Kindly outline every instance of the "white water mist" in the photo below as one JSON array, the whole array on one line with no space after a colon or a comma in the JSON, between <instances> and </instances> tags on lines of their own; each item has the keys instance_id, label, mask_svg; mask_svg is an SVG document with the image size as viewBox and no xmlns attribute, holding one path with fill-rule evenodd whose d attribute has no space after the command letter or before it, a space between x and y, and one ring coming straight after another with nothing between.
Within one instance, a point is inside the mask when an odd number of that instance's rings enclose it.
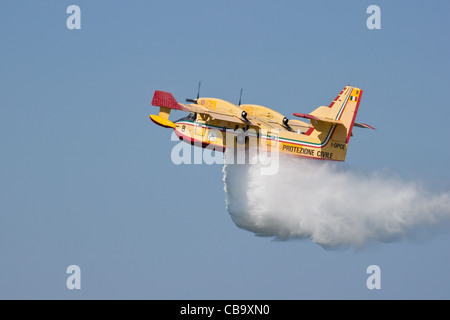
<instances>
[{"instance_id":1,"label":"white water mist","mask_svg":"<svg viewBox=\"0 0 450 320\"><path fill-rule=\"evenodd\" d=\"M367 174L352 171L334 163L306 160L280 156L280 168L276 175L261 175L260 165L235 165L225 164L223 168L227 208L235 225L261 236L272 237L276 240L285 240L295 238L308 238L326 248L348 246L360 248L370 240L386 242L414 237L415 230L444 223L450 219L450 197L449 193L432 194L423 189L418 183L407 182L378 173Z\"/></svg>"}]
</instances>

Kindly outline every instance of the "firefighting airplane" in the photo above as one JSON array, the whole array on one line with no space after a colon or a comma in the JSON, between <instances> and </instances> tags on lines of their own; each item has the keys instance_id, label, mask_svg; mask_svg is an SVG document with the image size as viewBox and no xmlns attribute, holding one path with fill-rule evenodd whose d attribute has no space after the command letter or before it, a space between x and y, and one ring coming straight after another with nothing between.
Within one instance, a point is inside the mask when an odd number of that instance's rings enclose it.
<instances>
[{"instance_id":1,"label":"firefighting airplane","mask_svg":"<svg viewBox=\"0 0 450 320\"><path fill-rule=\"evenodd\" d=\"M295 113L293 115L301 118L308 119L310 123L294 119L289 119L278 112L264 106L249 104L242 104L236 105L218 98L200 98L198 92L197 99L185 99L192 104L184 104L178 103L171 93L157 90L153 95L152 105L160 107L158 115L150 115L150 119L157 125L167 128L173 128L180 139L191 144L224 152L228 144L249 146L252 139L256 140L259 147L276 148L281 152L309 158L325 160L344 161L346 156L347 148L354 127L374 129L371 125L355 122L363 91L348 84L328 106L321 106L309 114ZM189 112L189 115L175 122L168 120L171 109Z\"/></svg>"}]
</instances>

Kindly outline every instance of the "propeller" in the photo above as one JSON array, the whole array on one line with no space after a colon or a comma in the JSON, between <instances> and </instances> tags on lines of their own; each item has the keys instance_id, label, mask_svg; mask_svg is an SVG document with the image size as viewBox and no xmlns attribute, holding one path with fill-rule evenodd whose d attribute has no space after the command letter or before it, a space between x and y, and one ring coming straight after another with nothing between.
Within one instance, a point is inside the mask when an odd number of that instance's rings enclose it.
<instances>
[{"instance_id":1,"label":"propeller","mask_svg":"<svg viewBox=\"0 0 450 320\"><path fill-rule=\"evenodd\" d=\"M239 103L238 106L242 105L241 104L243 89L244 88L241 88L240 93Z\"/></svg>"},{"instance_id":2,"label":"propeller","mask_svg":"<svg viewBox=\"0 0 450 320\"><path fill-rule=\"evenodd\" d=\"M195 99L186 99L186 102L189 102L197 104L198 98L199 100L200 93L201 81L199 81L198 88L197 98Z\"/></svg>"},{"instance_id":3,"label":"propeller","mask_svg":"<svg viewBox=\"0 0 450 320\"><path fill-rule=\"evenodd\" d=\"M249 123L249 120L247 118L248 115L246 111L242 111L241 116L244 121L248 123ZM243 89L241 87L240 94L239 102L238 106L241 106Z\"/></svg>"},{"instance_id":4,"label":"propeller","mask_svg":"<svg viewBox=\"0 0 450 320\"><path fill-rule=\"evenodd\" d=\"M288 122L289 124L289 119L286 117L284 117L282 121L283 125L287 130L288 128L288 131L295 131L289 126Z\"/></svg>"}]
</instances>

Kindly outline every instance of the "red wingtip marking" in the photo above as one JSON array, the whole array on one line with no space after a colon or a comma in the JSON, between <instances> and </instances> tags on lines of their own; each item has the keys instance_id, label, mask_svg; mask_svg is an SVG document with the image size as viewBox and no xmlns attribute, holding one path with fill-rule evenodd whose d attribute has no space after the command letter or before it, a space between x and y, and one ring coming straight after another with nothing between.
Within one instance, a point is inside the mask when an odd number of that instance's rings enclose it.
<instances>
[{"instance_id":1,"label":"red wingtip marking","mask_svg":"<svg viewBox=\"0 0 450 320\"><path fill-rule=\"evenodd\" d=\"M183 109L176 100L171 93L162 91L156 90L153 97L152 104L153 106L157 106L169 108L179 110L183 110Z\"/></svg>"}]
</instances>

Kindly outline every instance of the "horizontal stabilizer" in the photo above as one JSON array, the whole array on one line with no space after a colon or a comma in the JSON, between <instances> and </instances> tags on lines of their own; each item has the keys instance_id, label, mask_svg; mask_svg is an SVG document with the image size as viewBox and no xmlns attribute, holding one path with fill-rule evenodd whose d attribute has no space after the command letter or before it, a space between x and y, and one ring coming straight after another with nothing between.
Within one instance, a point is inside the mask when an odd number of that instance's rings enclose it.
<instances>
[{"instance_id":1,"label":"horizontal stabilizer","mask_svg":"<svg viewBox=\"0 0 450 320\"><path fill-rule=\"evenodd\" d=\"M354 126L357 127L371 129L376 130L375 128L367 124L361 123L356 123L355 121Z\"/></svg>"},{"instance_id":2,"label":"horizontal stabilizer","mask_svg":"<svg viewBox=\"0 0 450 320\"><path fill-rule=\"evenodd\" d=\"M343 124L342 122L338 120L334 120L322 117L318 117L311 114L308 114L294 113L293 116L304 118L316 121L319 121L332 124Z\"/></svg>"}]
</instances>

